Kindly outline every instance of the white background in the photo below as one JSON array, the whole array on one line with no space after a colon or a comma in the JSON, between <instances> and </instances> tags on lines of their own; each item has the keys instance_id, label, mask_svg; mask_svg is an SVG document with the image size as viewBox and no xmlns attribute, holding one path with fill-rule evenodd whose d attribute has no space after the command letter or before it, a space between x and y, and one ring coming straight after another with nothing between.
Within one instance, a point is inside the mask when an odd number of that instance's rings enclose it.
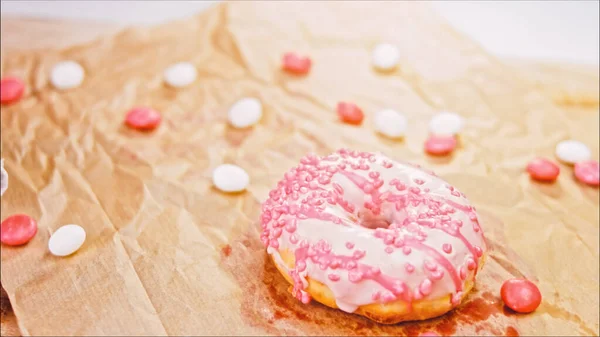
<instances>
[{"instance_id":1,"label":"white background","mask_svg":"<svg viewBox=\"0 0 600 337\"><path fill-rule=\"evenodd\" d=\"M530 58L552 61L564 61L578 63L599 64L599 4L598 0L586 1L479 1L430 1L430 5L451 22L455 27L480 43L489 51L499 56ZM2 1L1 6L2 15L15 15L39 17L80 19L90 19L98 21L108 21L125 25L162 23L171 20L193 15L217 2L215 1L87 1Z\"/></svg>"}]
</instances>

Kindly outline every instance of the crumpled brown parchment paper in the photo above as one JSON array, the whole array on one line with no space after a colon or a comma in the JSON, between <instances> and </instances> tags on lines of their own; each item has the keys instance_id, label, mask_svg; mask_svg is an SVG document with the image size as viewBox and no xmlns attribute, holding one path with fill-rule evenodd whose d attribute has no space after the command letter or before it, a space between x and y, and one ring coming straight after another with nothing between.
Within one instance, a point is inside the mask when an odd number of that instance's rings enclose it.
<instances>
[{"instance_id":1,"label":"crumpled brown parchment paper","mask_svg":"<svg viewBox=\"0 0 600 337\"><path fill-rule=\"evenodd\" d=\"M426 7L415 3L314 2L237 2L220 5L195 18L154 28L128 30L115 36L58 52L16 53L2 57L2 74L20 75L29 81L25 98L17 105L1 108L2 152L12 185L2 199L2 218L17 212L33 215L41 227L36 237L24 248L1 247L1 282L9 295L23 335L262 335L266 334L389 335L414 335L426 329L456 335L598 335L598 190L576 183L566 165L556 185L532 183L522 169L534 155L552 156L555 143L571 137L587 143L598 160L598 113L558 109L539 86L482 51L480 47L456 33ZM440 318L423 322L384 326L316 304L302 305L287 295L287 284L270 263L258 239L259 204L279 178L307 152L327 153L341 147L380 152L427 166L464 191L478 209L492 251L475 290L462 307ZM431 158L422 153L428 119L439 109L455 110L468 119L458 152L447 158ZM545 300L535 314L520 316L504 310L498 294L503 279L521 275L537 280ZM65 223L78 223L87 229L88 239L80 251L69 258L52 257L46 247L51 232ZM222 163L235 163L247 169L253 181L245 194L225 195L212 188L210 180L211 169ZM260 124L249 130L233 130L225 124L228 105L244 96L260 97L266 110ZM48 73L55 61L74 58L85 67L87 75L82 88L58 93L48 84ZM404 141L390 141L375 134L370 119L377 110L390 107L406 113L411 127ZM133 105L149 105L163 112L164 124L153 133L137 133L122 126L123 114ZM370 50L382 40L402 46L401 69L389 75L381 75L370 69ZM195 85L179 91L163 86L161 73L168 65L185 59L197 65L200 76ZM315 64L310 75L302 79L279 72L280 55L289 49L310 54ZM338 123L334 110L336 102L349 99L362 107L368 117L361 128Z\"/></svg>"}]
</instances>

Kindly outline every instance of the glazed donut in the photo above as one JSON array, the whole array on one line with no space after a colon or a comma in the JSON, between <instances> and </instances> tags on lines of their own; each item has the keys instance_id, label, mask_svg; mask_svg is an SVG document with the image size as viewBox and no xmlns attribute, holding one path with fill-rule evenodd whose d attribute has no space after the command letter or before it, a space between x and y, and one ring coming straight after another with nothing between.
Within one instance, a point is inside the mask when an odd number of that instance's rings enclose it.
<instances>
[{"instance_id":1,"label":"glazed donut","mask_svg":"<svg viewBox=\"0 0 600 337\"><path fill-rule=\"evenodd\" d=\"M262 230L261 239L277 268L291 285L291 294L306 304L313 299L327 306L362 315L380 323L391 324L411 320L420 320L442 315L458 305L473 286L477 272L483 264L486 250L485 238L474 208L469 203L464 194L432 173L413 165L395 162L381 154L352 151L343 149L327 156L306 155L297 167L291 169L269 194L269 198L262 205L261 222Z\"/></svg>"}]
</instances>

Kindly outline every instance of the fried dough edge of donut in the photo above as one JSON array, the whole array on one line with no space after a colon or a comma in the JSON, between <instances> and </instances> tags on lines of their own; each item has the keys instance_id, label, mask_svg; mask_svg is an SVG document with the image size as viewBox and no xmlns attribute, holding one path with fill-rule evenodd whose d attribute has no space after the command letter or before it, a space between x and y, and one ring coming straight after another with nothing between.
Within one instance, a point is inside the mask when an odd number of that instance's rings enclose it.
<instances>
[{"instance_id":1,"label":"fried dough edge of donut","mask_svg":"<svg viewBox=\"0 0 600 337\"><path fill-rule=\"evenodd\" d=\"M449 294L435 299L415 301L412 304L412 310L408 311L408 306L406 302L399 300L387 303L375 303L361 306L353 313L364 316L376 322L383 324L395 324L407 321L425 320L443 315L452 309L451 300L451 295ZM307 276L308 287L304 290L310 294L313 299L322 304L331 308L338 309L332 291L324 284ZM471 271L464 282L464 288L461 303L472 289L474 285L475 273ZM288 250L280 250L279 253L286 266L291 269L295 263L295 258L293 253ZM288 282L293 285L293 281L290 275L271 257L277 269ZM478 272L485 263L486 256L485 252L479 261Z\"/></svg>"}]
</instances>

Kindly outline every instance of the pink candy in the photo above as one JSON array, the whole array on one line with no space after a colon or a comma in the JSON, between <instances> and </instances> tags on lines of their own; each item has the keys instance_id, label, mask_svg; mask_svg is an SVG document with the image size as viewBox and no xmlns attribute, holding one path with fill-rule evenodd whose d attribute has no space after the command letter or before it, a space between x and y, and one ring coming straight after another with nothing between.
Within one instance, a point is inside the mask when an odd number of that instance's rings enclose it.
<instances>
[{"instance_id":1,"label":"pink candy","mask_svg":"<svg viewBox=\"0 0 600 337\"><path fill-rule=\"evenodd\" d=\"M160 123L162 118L159 112L153 109L145 107L136 107L128 112L125 120L125 124L131 128L144 131L151 130L155 129Z\"/></svg>"},{"instance_id":2,"label":"pink candy","mask_svg":"<svg viewBox=\"0 0 600 337\"><path fill-rule=\"evenodd\" d=\"M349 124L358 125L362 124L364 117L364 113L359 107L352 103L340 102L337 106L337 112L339 117L342 122Z\"/></svg>"},{"instance_id":3,"label":"pink candy","mask_svg":"<svg viewBox=\"0 0 600 337\"><path fill-rule=\"evenodd\" d=\"M311 66L311 62L310 58L301 56L295 53L289 52L283 55L283 62L282 69L288 72L299 75L303 74L307 74L310 70Z\"/></svg>"},{"instance_id":4,"label":"pink candy","mask_svg":"<svg viewBox=\"0 0 600 337\"><path fill-rule=\"evenodd\" d=\"M511 279L504 282L500 291L502 299L506 306L515 311L521 313L529 313L535 311L542 301L542 296L540 291L534 283L525 279Z\"/></svg>"},{"instance_id":5,"label":"pink candy","mask_svg":"<svg viewBox=\"0 0 600 337\"><path fill-rule=\"evenodd\" d=\"M24 92L25 87L24 82L19 79L15 77L7 77L0 80L0 103L5 104L9 104L17 102L22 96Z\"/></svg>"},{"instance_id":6,"label":"pink candy","mask_svg":"<svg viewBox=\"0 0 600 337\"><path fill-rule=\"evenodd\" d=\"M592 160L578 162L575 164L574 171L575 177L581 182L593 186L600 186L600 169L598 161Z\"/></svg>"},{"instance_id":7,"label":"pink candy","mask_svg":"<svg viewBox=\"0 0 600 337\"><path fill-rule=\"evenodd\" d=\"M452 152L456 148L457 142L455 136L437 136L431 135L425 143L425 151L432 155L446 155Z\"/></svg>"},{"instance_id":8,"label":"pink candy","mask_svg":"<svg viewBox=\"0 0 600 337\"><path fill-rule=\"evenodd\" d=\"M547 182L551 182L556 180L560 172L559 166L553 162L547 159L543 158L538 158L531 161L527 166L527 171L530 175L532 179L539 181Z\"/></svg>"},{"instance_id":9,"label":"pink candy","mask_svg":"<svg viewBox=\"0 0 600 337\"><path fill-rule=\"evenodd\" d=\"M11 246L17 246L25 244L31 240L36 234L38 230L37 224L35 220L28 216L23 214L18 214L7 217L0 225L0 241L4 244Z\"/></svg>"}]
</instances>

